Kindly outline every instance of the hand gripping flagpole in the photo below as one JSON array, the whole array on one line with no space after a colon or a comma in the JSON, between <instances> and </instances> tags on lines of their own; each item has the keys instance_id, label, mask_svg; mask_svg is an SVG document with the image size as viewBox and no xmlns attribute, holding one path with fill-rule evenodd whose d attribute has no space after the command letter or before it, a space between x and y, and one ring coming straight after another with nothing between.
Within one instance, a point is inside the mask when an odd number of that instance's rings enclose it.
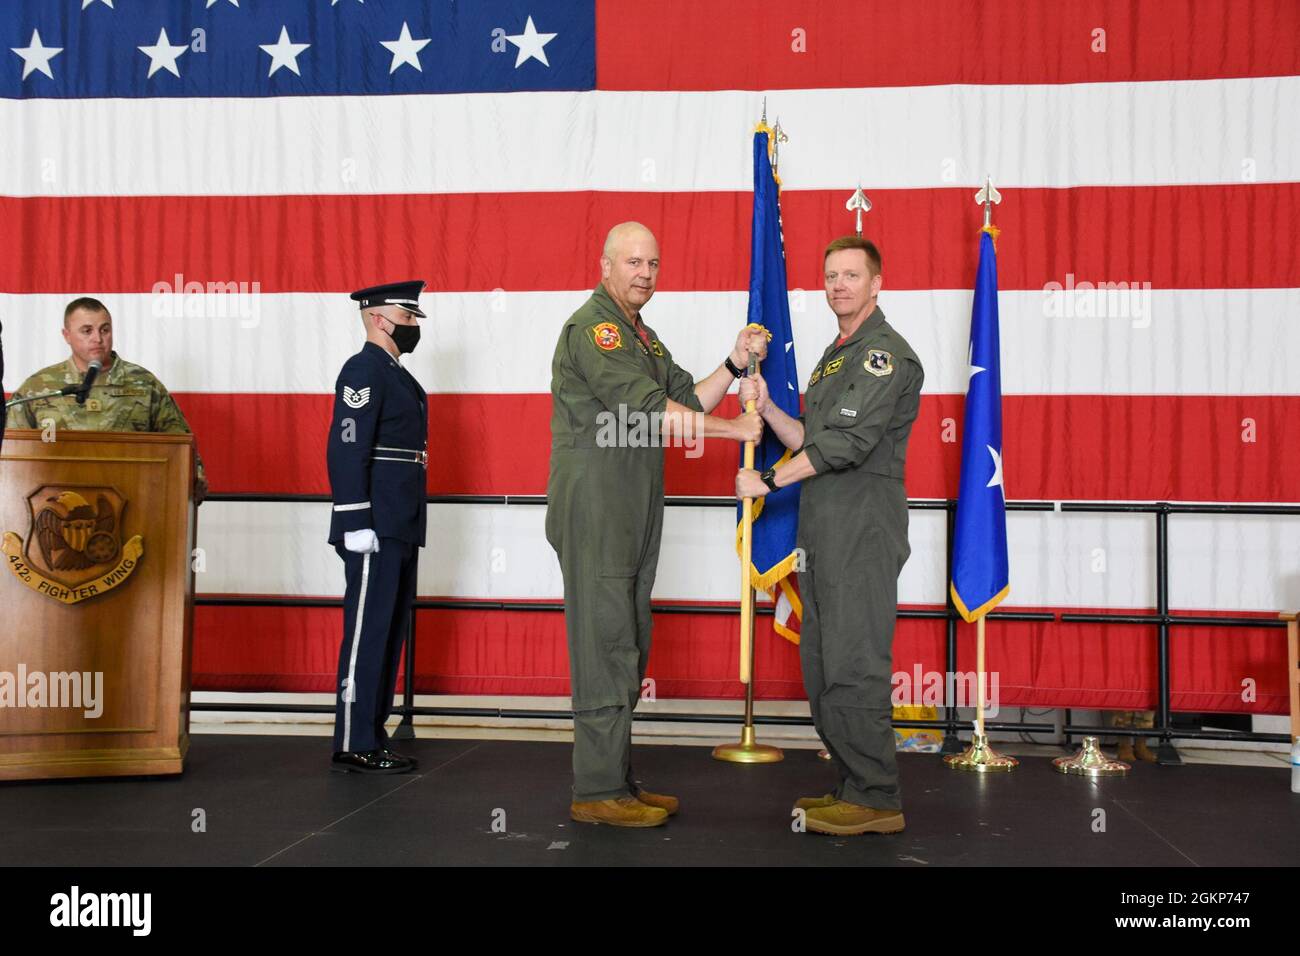
<instances>
[{"instance_id":1,"label":"hand gripping flagpole","mask_svg":"<svg viewBox=\"0 0 1300 956\"><path fill-rule=\"evenodd\" d=\"M971 744L962 754L950 754L943 759L950 769L985 773L990 772L1009 772L1019 765L1015 758L998 754L989 744L985 730L986 649L985 630L986 611L980 614L976 622L977 690L977 702L975 728ZM983 205L984 215L983 232L987 232L996 240L998 231L992 222L992 206L1001 202L1001 195L994 187L990 178L986 177L986 184L975 194L975 201Z\"/></svg>"}]
</instances>

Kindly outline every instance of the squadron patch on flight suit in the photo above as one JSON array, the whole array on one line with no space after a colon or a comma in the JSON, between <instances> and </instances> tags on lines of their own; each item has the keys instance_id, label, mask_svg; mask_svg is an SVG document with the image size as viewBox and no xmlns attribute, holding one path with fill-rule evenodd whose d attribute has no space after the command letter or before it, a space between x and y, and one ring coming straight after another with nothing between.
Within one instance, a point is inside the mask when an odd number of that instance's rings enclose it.
<instances>
[{"instance_id":1,"label":"squadron patch on flight suit","mask_svg":"<svg viewBox=\"0 0 1300 956\"><path fill-rule=\"evenodd\" d=\"M844 356L841 356L826 364L824 371L824 376L829 376L839 371L843 364L844 360Z\"/></svg>"},{"instance_id":2,"label":"squadron patch on flight suit","mask_svg":"<svg viewBox=\"0 0 1300 956\"><path fill-rule=\"evenodd\" d=\"M812 374L809 381L809 386L810 388L816 384L822 378L822 368L819 364Z\"/></svg>"},{"instance_id":3,"label":"squadron patch on flight suit","mask_svg":"<svg viewBox=\"0 0 1300 956\"><path fill-rule=\"evenodd\" d=\"M369 386L356 390L344 385L342 397L344 404L353 409L360 409L369 403L371 390Z\"/></svg>"},{"instance_id":4,"label":"squadron patch on flight suit","mask_svg":"<svg viewBox=\"0 0 1300 956\"><path fill-rule=\"evenodd\" d=\"M892 354L887 351L876 349L870 349L864 362L864 370L877 377L887 376L892 373L894 369L892 362Z\"/></svg>"},{"instance_id":5,"label":"squadron patch on flight suit","mask_svg":"<svg viewBox=\"0 0 1300 956\"><path fill-rule=\"evenodd\" d=\"M609 322L604 322L593 326L590 330L595 345L604 352L622 348L621 334L616 324Z\"/></svg>"}]
</instances>

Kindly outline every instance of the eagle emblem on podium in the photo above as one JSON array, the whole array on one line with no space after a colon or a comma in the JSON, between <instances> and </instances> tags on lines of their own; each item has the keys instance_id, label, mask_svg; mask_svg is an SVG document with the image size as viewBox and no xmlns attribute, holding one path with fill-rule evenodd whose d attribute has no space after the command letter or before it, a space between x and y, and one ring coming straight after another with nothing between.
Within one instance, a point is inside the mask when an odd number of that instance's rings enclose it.
<instances>
[{"instance_id":1,"label":"eagle emblem on podium","mask_svg":"<svg viewBox=\"0 0 1300 956\"><path fill-rule=\"evenodd\" d=\"M98 494L93 509L86 499L76 491L68 490L48 498L44 506L35 516L35 536L43 562L51 571L80 570L111 562L120 549L116 533L117 519L114 509L106 494Z\"/></svg>"},{"instance_id":2,"label":"eagle emblem on podium","mask_svg":"<svg viewBox=\"0 0 1300 956\"><path fill-rule=\"evenodd\" d=\"M69 605L114 589L132 574L143 554L143 540L138 534L123 542L122 517L126 502L114 488L67 485L46 486L37 489L27 497L32 526L25 542L14 532L4 534L3 551L10 569L26 586Z\"/></svg>"}]
</instances>

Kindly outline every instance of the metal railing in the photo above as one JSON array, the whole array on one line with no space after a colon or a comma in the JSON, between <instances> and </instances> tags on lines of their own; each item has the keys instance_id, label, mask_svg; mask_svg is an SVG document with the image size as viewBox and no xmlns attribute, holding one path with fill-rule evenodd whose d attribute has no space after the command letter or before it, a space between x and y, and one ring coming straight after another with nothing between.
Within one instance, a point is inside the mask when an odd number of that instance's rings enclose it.
<instances>
[{"instance_id":1,"label":"metal railing","mask_svg":"<svg viewBox=\"0 0 1300 956\"><path fill-rule=\"evenodd\" d=\"M1102 727L1072 724L1068 710L1065 725L1016 721L985 721L987 731L1062 734L1067 745L1075 735L1159 737L1157 757L1162 764L1181 763L1173 739L1290 743L1289 734L1215 731L1173 726L1170 704L1170 631L1177 626L1285 629L1284 621L1254 617L1181 615L1169 609L1169 517L1176 514L1300 516L1300 505L1267 505L1024 501L1007 501L1007 511L1042 511L1151 514L1155 516L1156 608L1152 614L1095 613L990 612L989 621L1147 625L1155 628L1158 658L1158 697L1153 728ZM416 615L419 610L471 610L562 613L562 601L417 598L408 616L402 703L393 710L403 718L393 738L412 738L415 716L569 720L571 711L494 708L419 706L414 703ZM343 608L343 598L195 596L195 606L230 607ZM943 620L946 626L945 673L957 673L957 627L960 617L948 595L945 609L899 609L898 619ZM334 705L192 702L192 711L321 714L334 713ZM896 728L943 730L945 753L960 750L958 734L970 722L959 719L956 703L949 700L938 720L894 720ZM428 504L545 506L545 495L430 495ZM713 724L742 723L741 714L639 713L633 719L647 722ZM329 495L251 494L209 494L207 501L258 503L330 502ZM951 580L952 542L956 508L955 499L911 499L908 509L946 511L947 578ZM700 605L657 601L652 607L655 614L739 615L739 604ZM664 500L668 507L736 508L734 498L670 496ZM811 718L754 714L755 724L811 727ZM756 613L766 616L774 614L774 607L763 606Z\"/></svg>"}]
</instances>

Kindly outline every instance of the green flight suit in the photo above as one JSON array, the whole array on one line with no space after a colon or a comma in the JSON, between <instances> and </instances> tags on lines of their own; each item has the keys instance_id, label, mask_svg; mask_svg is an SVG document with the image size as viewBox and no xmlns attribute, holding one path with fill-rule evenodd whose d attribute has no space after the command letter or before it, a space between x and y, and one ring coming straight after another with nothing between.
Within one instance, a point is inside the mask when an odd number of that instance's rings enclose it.
<instances>
[{"instance_id":1,"label":"green flight suit","mask_svg":"<svg viewBox=\"0 0 1300 956\"><path fill-rule=\"evenodd\" d=\"M11 409L10 426L42 429L52 423L56 430L121 432L192 433L187 421L165 386L146 368L124 361L113 351L111 366L99 375L85 403L79 406L74 396L57 396L23 404ZM44 368L26 379L10 398L20 398L57 390L67 385L81 383L84 376L70 356L66 361ZM206 481L202 462L196 453L196 478L201 484Z\"/></svg>"},{"instance_id":2,"label":"green flight suit","mask_svg":"<svg viewBox=\"0 0 1300 956\"><path fill-rule=\"evenodd\" d=\"M664 453L659 421L649 415L665 411L667 398L701 412L691 375L679 367L651 329L640 323L648 346L601 285L562 328L552 362L552 445L547 493L546 536L558 556L562 572L574 715L574 800L579 802L609 799L638 792L631 768L632 713L639 698L650 651L652 619L650 604L660 547L664 501Z\"/></svg>"},{"instance_id":3,"label":"green flight suit","mask_svg":"<svg viewBox=\"0 0 1300 956\"><path fill-rule=\"evenodd\" d=\"M891 710L892 645L897 607L897 578L909 555L907 498L903 481L908 436L917 414L924 373L916 354L876 309L844 344L829 346L811 375L805 398L805 451L817 473L802 482L797 545L806 553L806 567L799 580L804 609L800 641L801 665L814 723L841 777L835 796L851 803L884 810L901 809Z\"/></svg>"}]
</instances>

